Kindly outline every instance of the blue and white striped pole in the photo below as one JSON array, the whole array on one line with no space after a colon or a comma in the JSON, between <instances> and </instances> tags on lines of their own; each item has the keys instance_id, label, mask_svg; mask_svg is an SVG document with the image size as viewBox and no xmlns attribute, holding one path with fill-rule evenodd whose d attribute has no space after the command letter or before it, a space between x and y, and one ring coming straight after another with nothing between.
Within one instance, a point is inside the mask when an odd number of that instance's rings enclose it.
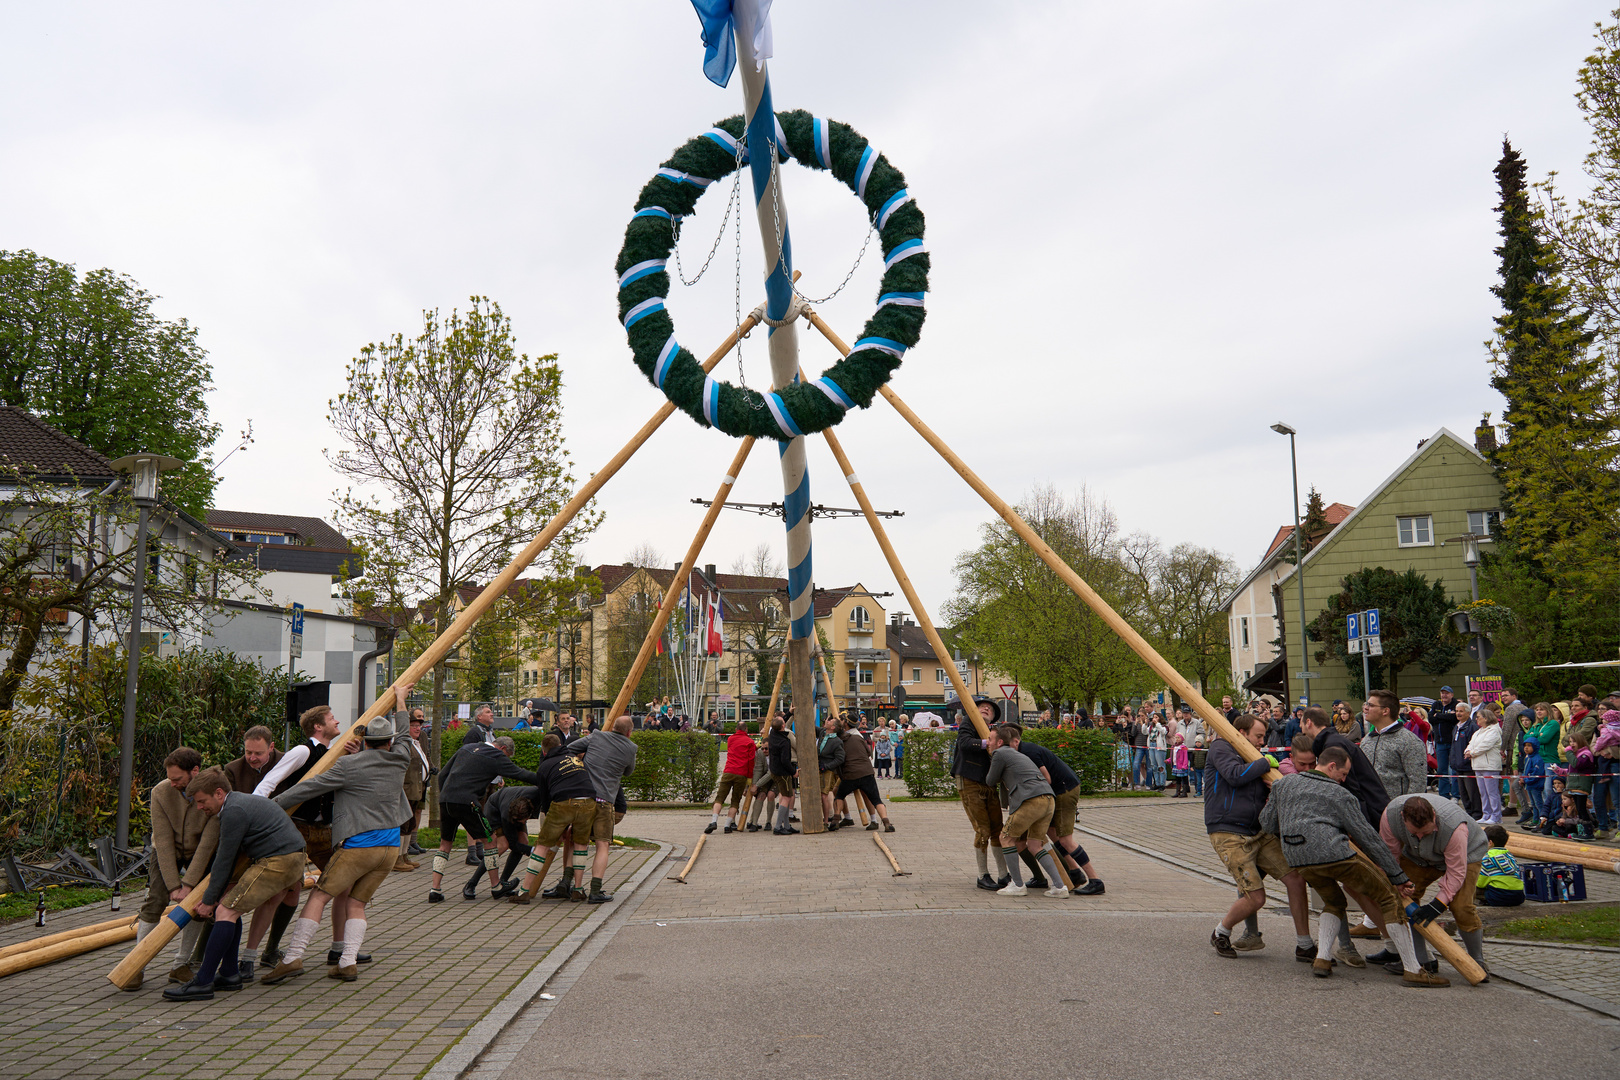
<instances>
[{"instance_id":1,"label":"blue and white striped pole","mask_svg":"<svg viewBox=\"0 0 1620 1080\"><path fill-rule=\"evenodd\" d=\"M816 759L812 699L813 680L810 645L814 632L810 491L804 437L774 394L765 396L779 425L794 437L779 444L783 480L789 593L789 626L788 657L797 715L802 719L795 729L802 783L805 792L819 791L819 775L813 771ZM742 77L748 159L766 267L767 314L773 321L786 318L792 299L792 251L786 206L780 183L773 183L773 148L782 146L785 140L776 121L766 61L753 62L756 28L749 17L739 17L735 23L739 72ZM797 327L791 324L767 328L773 387L780 389L798 380L799 367ZM820 799L805 797L799 810L806 834L823 831Z\"/></svg>"}]
</instances>

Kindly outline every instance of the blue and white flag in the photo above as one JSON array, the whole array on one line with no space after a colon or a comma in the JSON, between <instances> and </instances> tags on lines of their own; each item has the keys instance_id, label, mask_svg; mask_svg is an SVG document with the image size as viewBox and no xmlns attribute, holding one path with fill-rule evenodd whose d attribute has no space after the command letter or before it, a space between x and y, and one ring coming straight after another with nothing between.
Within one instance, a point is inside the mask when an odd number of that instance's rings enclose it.
<instances>
[{"instance_id":1,"label":"blue and white flag","mask_svg":"<svg viewBox=\"0 0 1620 1080\"><path fill-rule=\"evenodd\" d=\"M702 39L706 49L703 69L706 76L718 86L726 86L735 68L736 60L735 34L750 44L752 62L757 70L774 54L769 14L771 0L691 0L702 25Z\"/></svg>"}]
</instances>

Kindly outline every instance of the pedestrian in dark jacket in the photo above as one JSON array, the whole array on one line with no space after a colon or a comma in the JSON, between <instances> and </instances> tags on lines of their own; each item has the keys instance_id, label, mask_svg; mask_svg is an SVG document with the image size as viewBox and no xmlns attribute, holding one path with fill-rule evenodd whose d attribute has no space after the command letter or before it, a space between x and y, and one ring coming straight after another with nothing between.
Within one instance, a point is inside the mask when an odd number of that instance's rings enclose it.
<instances>
[{"instance_id":1,"label":"pedestrian in dark jacket","mask_svg":"<svg viewBox=\"0 0 1620 1080\"><path fill-rule=\"evenodd\" d=\"M1472 761L1465 755L1468 744L1478 730L1478 725L1468 704L1460 701L1455 707L1457 722L1450 757L1451 772L1457 776L1457 794L1469 816L1477 820L1481 817L1481 804L1478 786Z\"/></svg>"},{"instance_id":2,"label":"pedestrian in dark jacket","mask_svg":"<svg viewBox=\"0 0 1620 1080\"><path fill-rule=\"evenodd\" d=\"M1001 806L994 789L985 783L991 760L986 740L980 738L977 728L964 711L960 719L951 774L956 777L960 799L974 829L975 855L979 872L977 887L995 892L1011 882L999 844L992 847L991 840L1001 835L1003 824ZM988 728L999 723L1000 705L981 695L973 703ZM999 878L992 878L988 868L993 857Z\"/></svg>"},{"instance_id":3,"label":"pedestrian in dark jacket","mask_svg":"<svg viewBox=\"0 0 1620 1080\"><path fill-rule=\"evenodd\" d=\"M835 805L834 792L839 784L840 772L846 757L846 744L830 722L824 727L817 744L818 768L821 780L821 796L823 803L823 815L830 829L835 829L842 824L834 815Z\"/></svg>"},{"instance_id":4,"label":"pedestrian in dark jacket","mask_svg":"<svg viewBox=\"0 0 1620 1080\"><path fill-rule=\"evenodd\" d=\"M491 743L464 744L440 774L440 846L432 861L432 878L428 899L430 903L443 902L442 879L458 829L466 828L474 858L485 868L493 887L499 887L497 856L483 847L490 834L481 812L485 791L497 776L534 785L538 780L536 774L515 764L510 758L516 746L509 736L499 736Z\"/></svg>"},{"instance_id":5,"label":"pedestrian in dark jacket","mask_svg":"<svg viewBox=\"0 0 1620 1080\"><path fill-rule=\"evenodd\" d=\"M1263 878L1268 874L1286 885L1296 932L1296 959L1314 959L1314 947L1309 936L1309 913L1304 885L1298 874L1291 873L1276 836L1260 829L1260 816L1267 799L1266 779L1271 766L1264 756L1248 762L1224 737L1214 740L1206 756L1205 789L1206 830L1213 846L1239 887L1239 897L1211 934L1211 945L1226 958L1264 947L1256 916L1266 902ZM1262 717L1241 713L1234 726L1257 752L1263 747L1270 727ZM1245 923L1245 935L1234 943L1229 934L1240 921Z\"/></svg>"},{"instance_id":6,"label":"pedestrian in dark jacket","mask_svg":"<svg viewBox=\"0 0 1620 1080\"><path fill-rule=\"evenodd\" d=\"M843 815L841 823L851 823L848 815L847 800L864 795L876 815L881 819L885 831L894 833L895 829L889 819L886 807L878 791L872 760L866 751L864 739L847 718L836 722L835 726L844 747L843 760L839 767L839 783L835 790L835 805ZM868 831L876 831L879 827L877 819L867 825Z\"/></svg>"},{"instance_id":7,"label":"pedestrian in dark jacket","mask_svg":"<svg viewBox=\"0 0 1620 1080\"><path fill-rule=\"evenodd\" d=\"M768 765L777 793L776 824L772 831L774 835L788 835L799 833L798 829L792 828L789 820L793 804L796 767L793 762L793 741L786 729L786 723L779 717L772 720L771 731L767 746Z\"/></svg>"},{"instance_id":8,"label":"pedestrian in dark jacket","mask_svg":"<svg viewBox=\"0 0 1620 1080\"><path fill-rule=\"evenodd\" d=\"M1302 732L1313 738L1313 750L1319 763L1325 747L1335 745L1345 748L1351 763L1351 772L1344 785L1355 796L1370 826L1375 829L1390 798L1376 770L1361 749L1346 736L1338 732L1323 709L1313 706L1306 710L1302 722Z\"/></svg>"}]
</instances>

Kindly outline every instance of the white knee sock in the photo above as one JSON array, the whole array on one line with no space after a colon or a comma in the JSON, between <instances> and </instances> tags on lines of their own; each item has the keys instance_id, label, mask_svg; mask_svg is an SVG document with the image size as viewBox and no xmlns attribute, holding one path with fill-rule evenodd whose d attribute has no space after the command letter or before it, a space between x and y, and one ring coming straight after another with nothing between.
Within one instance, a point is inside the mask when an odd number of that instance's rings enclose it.
<instances>
[{"instance_id":1,"label":"white knee sock","mask_svg":"<svg viewBox=\"0 0 1620 1080\"><path fill-rule=\"evenodd\" d=\"M306 951L318 927L318 920L300 917L292 926L290 943L283 956L282 961L288 963L300 960Z\"/></svg>"},{"instance_id":2,"label":"white knee sock","mask_svg":"<svg viewBox=\"0 0 1620 1080\"><path fill-rule=\"evenodd\" d=\"M1338 916L1324 910L1320 915L1317 942L1318 949L1317 960L1330 960L1333 955L1333 950L1341 920Z\"/></svg>"},{"instance_id":3,"label":"white knee sock","mask_svg":"<svg viewBox=\"0 0 1620 1080\"><path fill-rule=\"evenodd\" d=\"M1371 919L1370 915L1363 913L1362 920L1363 926L1370 929L1377 929L1377 924Z\"/></svg>"},{"instance_id":4,"label":"white knee sock","mask_svg":"<svg viewBox=\"0 0 1620 1080\"><path fill-rule=\"evenodd\" d=\"M1419 966L1415 950L1412 931L1408 925L1392 921L1385 925L1390 938L1401 958L1403 967L1407 971L1417 971Z\"/></svg>"},{"instance_id":5,"label":"white knee sock","mask_svg":"<svg viewBox=\"0 0 1620 1080\"><path fill-rule=\"evenodd\" d=\"M356 964L366 926L365 919L352 919L345 920L343 945L340 961L340 966L352 966Z\"/></svg>"},{"instance_id":6,"label":"white knee sock","mask_svg":"<svg viewBox=\"0 0 1620 1080\"><path fill-rule=\"evenodd\" d=\"M988 874L988 854L986 849L980 848L975 848L975 854L977 866L981 877Z\"/></svg>"}]
</instances>

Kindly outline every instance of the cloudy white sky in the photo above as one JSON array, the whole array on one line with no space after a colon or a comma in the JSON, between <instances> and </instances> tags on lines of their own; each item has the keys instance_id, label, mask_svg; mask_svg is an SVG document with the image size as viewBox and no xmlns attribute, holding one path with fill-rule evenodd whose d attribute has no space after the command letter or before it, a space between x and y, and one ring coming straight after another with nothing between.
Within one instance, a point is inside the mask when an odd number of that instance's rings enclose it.
<instances>
[{"instance_id":1,"label":"cloudy white sky","mask_svg":"<svg viewBox=\"0 0 1620 1080\"><path fill-rule=\"evenodd\" d=\"M886 151L927 213L934 270L927 328L893 385L998 490L1013 499L1039 482L1106 497L1125 528L1220 548L1248 569L1291 510L1286 440L1267 429L1280 418L1299 429L1301 481L1354 504L1440 425L1464 432L1501 403L1487 385L1495 235L1493 166L1509 133L1537 176L1555 168L1575 187L1588 135L1571 96L1602 3L975 3L776 0L775 100L849 122ZM258 441L224 468L220 507L323 516L340 479L325 464L325 407L357 349L481 293L501 302L528 354L559 353L566 377L567 434L580 476L599 467L660 402L633 366L616 318L613 263L636 192L674 147L740 108L740 83L722 91L703 79L697 21L687 0L600 0L594 3L8 3L0 4L0 246L127 273L161 297L161 314L195 322L216 369L213 415L233 434L251 419ZM876 504L906 512L890 529L927 603L936 608L952 591L951 560L974 541L988 511L882 402L838 428ZM619 561L643 541L678 559L734 447L677 414L602 496L606 522L583 553L590 562ZM830 178L790 168L786 181L804 290L817 297L841 281L862 243L861 210ZM817 582L894 588L865 526L850 520L817 526ZM731 236L705 282L670 298L682 340L702 354L733 319ZM705 554L721 566L763 540L781 549L781 523L728 513ZM851 338L873 303L880 262L871 251L847 291L821 310ZM782 493L774 454L755 455L734 497L768 502ZM687 230L689 271L713 240L726 194L711 192ZM813 498L853 506L825 447L811 442ZM743 310L759 300L759 238L743 243ZM744 348L750 383L767 381L762 338ZM832 352L806 336L806 368L826 367Z\"/></svg>"}]
</instances>

